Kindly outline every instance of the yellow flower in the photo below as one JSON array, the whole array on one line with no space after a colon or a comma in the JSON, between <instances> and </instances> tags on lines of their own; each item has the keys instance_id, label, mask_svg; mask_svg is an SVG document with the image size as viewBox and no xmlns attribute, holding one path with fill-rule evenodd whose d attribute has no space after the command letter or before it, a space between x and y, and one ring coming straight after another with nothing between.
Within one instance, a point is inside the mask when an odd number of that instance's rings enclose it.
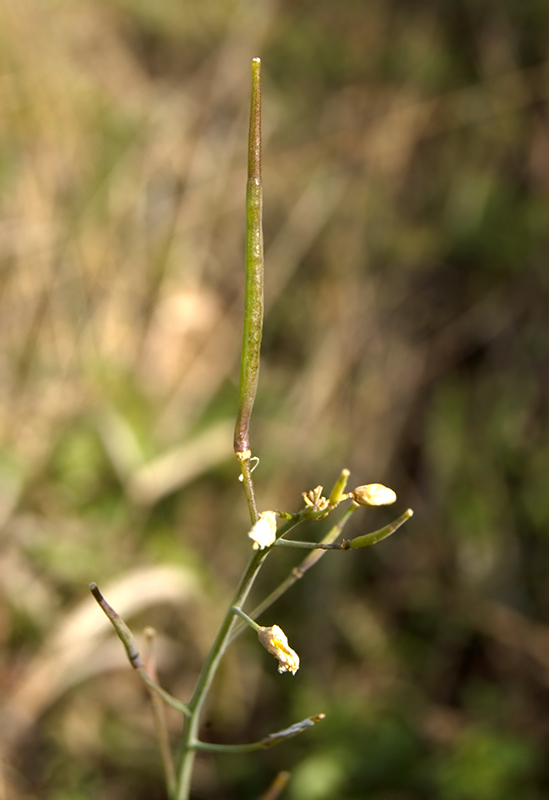
<instances>
[{"instance_id":1,"label":"yellow flower","mask_svg":"<svg viewBox=\"0 0 549 800\"><path fill-rule=\"evenodd\" d=\"M276 539L277 525L276 520L278 515L273 511L267 511L259 513L259 518L247 535L254 541L253 549L263 549L272 545Z\"/></svg>"},{"instance_id":2,"label":"yellow flower","mask_svg":"<svg viewBox=\"0 0 549 800\"><path fill-rule=\"evenodd\" d=\"M299 668L300 662L299 656L289 646L288 641L286 636L279 626L275 625L270 627L261 627L258 632L258 638L261 643L270 653L276 657L279 663L278 670L279 673L290 672L294 675Z\"/></svg>"},{"instance_id":3,"label":"yellow flower","mask_svg":"<svg viewBox=\"0 0 549 800\"><path fill-rule=\"evenodd\" d=\"M364 506L379 506L393 504L396 500L396 493L391 489L380 484L374 483L357 487L354 491L350 492L349 496L358 504Z\"/></svg>"}]
</instances>

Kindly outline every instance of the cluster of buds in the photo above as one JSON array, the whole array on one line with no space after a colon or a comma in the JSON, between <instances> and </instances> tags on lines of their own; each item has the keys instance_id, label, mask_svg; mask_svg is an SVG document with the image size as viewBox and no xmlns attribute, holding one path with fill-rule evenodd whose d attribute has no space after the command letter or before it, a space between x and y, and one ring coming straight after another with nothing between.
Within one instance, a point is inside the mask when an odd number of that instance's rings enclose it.
<instances>
[{"instance_id":1,"label":"cluster of buds","mask_svg":"<svg viewBox=\"0 0 549 800\"><path fill-rule=\"evenodd\" d=\"M356 505L373 507L393 504L396 499L396 494L392 489L377 483L358 486L351 492L343 494L349 472L345 469L338 484L334 489L335 497L328 499L323 496L323 487L319 486L307 493L303 493L306 508L326 514L342 500L351 499ZM296 652L289 646L287 637L278 625L267 627L259 626L244 614L241 609L235 609L257 632L260 643L278 660L278 673L289 672L294 675L299 668L300 660ZM255 550L263 550L270 547L277 541L277 518L281 513L270 510L261 512L248 534ZM388 535L392 530L388 532L380 531L374 533Z\"/></svg>"},{"instance_id":2,"label":"cluster of buds","mask_svg":"<svg viewBox=\"0 0 549 800\"><path fill-rule=\"evenodd\" d=\"M337 503L344 499L352 499L357 505L373 507L393 504L396 500L396 493L391 489L381 484L374 483L359 486L347 494L340 494ZM260 513L258 518L247 535L253 542L253 549L265 549L275 544L277 533L277 519L279 512L269 510ZM303 494L306 507L314 511L327 512L317 517L320 519L328 514L330 509L330 501L322 495L323 486L318 486L313 490Z\"/></svg>"}]
</instances>

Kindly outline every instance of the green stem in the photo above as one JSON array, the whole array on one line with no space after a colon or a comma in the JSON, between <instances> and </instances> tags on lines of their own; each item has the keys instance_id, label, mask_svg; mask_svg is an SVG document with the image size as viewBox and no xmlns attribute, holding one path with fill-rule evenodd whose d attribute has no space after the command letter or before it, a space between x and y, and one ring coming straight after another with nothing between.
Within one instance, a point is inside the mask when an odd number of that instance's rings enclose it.
<instances>
[{"instance_id":1,"label":"green stem","mask_svg":"<svg viewBox=\"0 0 549 800\"><path fill-rule=\"evenodd\" d=\"M247 744L221 744L202 742L197 742L196 749L201 751L221 753L245 753L257 751L266 748L262 740L259 741Z\"/></svg>"},{"instance_id":2,"label":"green stem","mask_svg":"<svg viewBox=\"0 0 549 800\"><path fill-rule=\"evenodd\" d=\"M198 680L197 685L189 706L191 714L184 732L181 751L176 800L188 800L190 791L192 773L198 744L198 736L201 712L213 679L221 659L230 642L236 618L234 607L241 607L244 603L263 563L270 550L254 552L249 562L238 586Z\"/></svg>"},{"instance_id":3,"label":"green stem","mask_svg":"<svg viewBox=\"0 0 549 800\"><path fill-rule=\"evenodd\" d=\"M238 408L234 434L234 451L239 461L251 519L254 524L259 518L256 503L250 465L251 458L249 426L258 383L264 306L263 295L264 260L263 255L261 151L261 66L259 58L252 61L252 79L248 158L248 175L246 193L246 277L244 319ZM192 773L198 744L198 733L202 708L219 663L228 645L237 622L233 606L241 607L246 599L261 566L270 549L253 554L242 577L199 678L190 706L192 712L183 734L176 800L185 800L189 797Z\"/></svg>"},{"instance_id":4,"label":"green stem","mask_svg":"<svg viewBox=\"0 0 549 800\"><path fill-rule=\"evenodd\" d=\"M167 704L187 717L190 716L190 710L187 705L183 703L164 690L161 686L151 678L143 667L137 669L138 673L143 681L152 692L153 692Z\"/></svg>"},{"instance_id":5,"label":"green stem","mask_svg":"<svg viewBox=\"0 0 549 800\"><path fill-rule=\"evenodd\" d=\"M350 549L358 549L375 544L391 535L397 530L409 519L413 516L413 509L407 509L403 514L391 523L376 531L357 537L349 542Z\"/></svg>"},{"instance_id":6,"label":"green stem","mask_svg":"<svg viewBox=\"0 0 549 800\"><path fill-rule=\"evenodd\" d=\"M241 469L241 474L251 520L253 525L258 520L259 516L255 499L255 495L253 481L251 474L251 452L247 450L243 452L236 451L236 455L240 463Z\"/></svg>"},{"instance_id":7,"label":"green stem","mask_svg":"<svg viewBox=\"0 0 549 800\"><path fill-rule=\"evenodd\" d=\"M307 542L305 541L279 539L276 543L277 546L289 547L290 548L314 550L318 549L321 550L343 550L350 549L350 545L346 543L346 540L340 543Z\"/></svg>"},{"instance_id":8,"label":"green stem","mask_svg":"<svg viewBox=\"0 0 549 800\"><path fill-rule=\"evenodd\" d=\"M199 750L212 752L233 753L250 752L269 748L297 735L321 721L325 718L325 714L321 713L316 715L309 717L282 730L269 735L258 741L246 744L224 744L200 742L196 742L196 749Z\"/></svg>"},{"instance_id":9,"label":"green stem","mask_svg":"<svg viewBox=\"0 0 549 800\"><path fill-rule=\"evenodd\" d=\"M261 627L252 619L239 607L233 606L233 612L237 615L241 617L247 624L257 632L261 631Z\"/></svg>"}]
</instances>

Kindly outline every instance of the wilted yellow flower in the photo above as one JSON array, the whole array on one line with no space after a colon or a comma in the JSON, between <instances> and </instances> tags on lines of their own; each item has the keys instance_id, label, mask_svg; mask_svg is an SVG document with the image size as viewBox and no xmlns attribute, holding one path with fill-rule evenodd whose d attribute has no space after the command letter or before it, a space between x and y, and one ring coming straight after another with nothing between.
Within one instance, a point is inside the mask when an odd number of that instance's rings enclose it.
<instances>
[{"instance_id":1,"label":"wilted yellow flower","mask_svg":"<svg viewBox=\"0 0 549 800\"><path fill-rule=\"evenodd\" d=\"M354 491L350 492L349 496L358 504L364 506L379 506L393 504L396 500L396 493L391 489L380 484L375 483L357 487Z\"/></svg>"},{"instance_id":2,"label":"wilted yellow flower","mask_svg":"<svg viewBox=\"0 0 549 800\"><path fill-rule=\"evenodd\" d=\"M272 545L276 539L277 525L276 520L278 515L273 511L267 511L259 513L259 518L247 535L254 541L253 549L263 549Z\"/></svg>"},{"instance_id":3,"label":"wilted yellow flower","mask_svg":"<svg viewBox=\"0 0 549 800\"><path fill-rule=\"evenodd\" d=\"M261 627L258 632L258 638L261 643L270 653L276 657L279 663L278 670L279 673L290 672L294 675L299 668L300 662L299 656L289 646L288 641L286 636L279 626L275 625L270 627Z\"/></svg>"}]
</instances>

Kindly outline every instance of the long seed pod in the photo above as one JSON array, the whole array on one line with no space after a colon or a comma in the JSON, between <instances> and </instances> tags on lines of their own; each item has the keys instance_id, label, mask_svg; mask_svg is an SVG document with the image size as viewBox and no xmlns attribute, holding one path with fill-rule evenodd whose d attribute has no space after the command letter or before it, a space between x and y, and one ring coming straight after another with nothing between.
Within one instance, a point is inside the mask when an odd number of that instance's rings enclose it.
<instances>
[{"instance_id":1,"label":"long seed pod","mask_svg":"<svg viewBox=\"0 0 549 800\"><path fill-rule=\"evenodd\" d=\"M234 437L234 450L239 460L250 457L249 424L258 383L264 306L263 293L264 255L262 221L261 133L261 59L255 58L252 63L252 80L251 107L248 152L248 172L246 196L246 248L245 259L246 279L243 336L238 409Z\"/></svg>"}]
</instances>

